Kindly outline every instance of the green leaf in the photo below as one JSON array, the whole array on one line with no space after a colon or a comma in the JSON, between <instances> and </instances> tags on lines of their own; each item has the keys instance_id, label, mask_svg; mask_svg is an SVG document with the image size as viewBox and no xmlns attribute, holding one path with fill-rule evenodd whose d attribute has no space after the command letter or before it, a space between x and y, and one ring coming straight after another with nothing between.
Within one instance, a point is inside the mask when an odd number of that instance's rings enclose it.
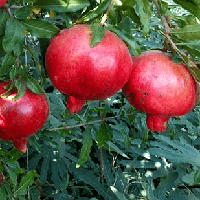
<instances>
[{"instance_id":1,"label":"green leaf","mask_svg":"<svg viewBox=\"0 0 200 200\"><path fill-rule=\"evenodd\" d=\"M37 80L35 79L31 76L27 74L25 77L26 82L27 86L33 93L40 94L42 93L42 90Z\"/></svg>"},{"instance_id":2,"label":"green leaf","mask_svg":"<svg viewBox=\"0 0 200 200\"><path fill-rule=\"evenodd\" d=\"M16 56L18 56L22 53L23 49L23 40L25 35L23 31L24 31L24 28L22 24L18 21L12 18L11 18L7 20L6 26L5 35L3 39L3 47L5 51L9 53L13 51Z\"/></svg>"},{"instance_id":3,"label":"green leaf","mask_svg":"<svg viewBox=\"0 0 200 200\"><path fill-rule=\"evenodd\" d=\"M200 164L200 155L199 151L189 144L182 138L181 137L181 141L174 140L170 140L168 137L160 135L154 135L155 139L160 140L159 142L153 142L153 140L150 144L154 146L157 146L157 148L151 148L148 150L150 154L157 155L161 157L164 157L168 159L172 162L177 163L189 163L193 165L194 166L199 166Z\"/></svg>"},{"instance_id":4,"label":"green leaf","mask_svg":"<svg viewBox=\"0 0 200 200\"><path fill-rule=\"evenodd\" d=\"M25 19L30 15L31 11L31 6L29 5L25 6L21 7L23 8L17 9L17 10L15 14L15 16L19 19Z\"/></svg>"},{"instance_id":5,"label":"green leaf","mask_svg":"<svg viewBox=\"0 0 200 200\"><path fill-rule=\"evenodd\" d=\"M134 38L134 37L127 33L122 31L121 29L115 26L109 25L111 24L106 24L106 27L113 32L114 32L127 43L130 48L132 52L135 56L139 56L141 53L140 47L139 46Z\"/></svg>"},{"instance_id":6,"label":"green leaf","mask_svg":"<svg viewBox=\"0 0 200 200\"><path fill-rule=\"evenodd\" d=\"M163 15L167 13L168 11L168 3L161 0L158 0L158 5L159 3L161 15Z\"/></svg>"},{"instance_id":7,"label":"green leaf","mask_svg":"<svg viewBox=\"0 0 200 200\"><path fill-rule=\"evenodd\" d=\"M200 82L200 69L195 67L188 67L189 71L191 72L195 79L196 80L199 82Z\"/></svg>"},{"instance_id":8,"label":"green leaf","mask_svg":"<svg viewBox=\"0 0 200 200\"><path fill-rule=\"evenodd\" d=\"M69 167L76 176L85 183L91 185L98 193L100 195L106 199L112 200L116 200L116 197L110 190L106 189L106 187L99 183L99 181L92 171L91 170L87 170L83 168L77 169L74 165L70 165L70 167Z\"/></svg>"},{"instance_id":9,"label":"green leaf","mask_svg":"<svg viewBox=\"0 0 200 200\"><path fill-rule=\"evenodd\" d=\"M140 20L143 26L143 33L145 36L149 33L150 25L149 23L150 19L150 5L148 0L137 0L136 2L136 6L135 8L136 14L137 12L140 18Z\"/></svg>"},{"instance_id":10,"label":"green leaf","mask_svg":"<svg viewBox=\"0 0 200 200\"><path fill-rule=\"evenodd\" d=\"M110 186L110 187L112 191L116 196L118 199L119 200L127 200L127 199L124 194L121 193L117 190L118 189L113 186Z\"/></svg>"},{"instance_id":11,"label":"green leaf","mask_svg":"<svg viewBox=\"0 0 200 200\"><path fill-rule=\"evenodd\" d=\"M11 66L15 63L15 55L14 57L13 53L6 53L4 57L3 56L2 64L0 68L0 73L1 75L5 73L10 71Z\"/></svg>"},{"instance_id":12,"label":"green leaf","mask_svg":"<svg viewBox=\"0 0 200 200\"><path fill-rule=\"evenodd\" d=\"M120 149L113 143L110 141L107 142L108 146L112 148L112 150L116 151L117 153L125 158L129 159L129 157Z\"/></svg>"},{"instance_id":13,"label":"green leaf","mask_svg":"<svg viewBox=\"0 0 200 200\"><path fill-rule=\"evenodd\" d=\"M98 43L102 41L105 33L105 28L99 25L99 23L95 23L91 25L92 34L91 37L91 46L93 47Z\"/></svg>"},{"instance_id":14,"label":"green leaf","mask_svg":"<svg viewBox=\"0 0 200 200\"><path fill-rule=\"evenodd\" d=\"M1 26L0 31L0 36L4 34L7 20L9 19L8 13L6 12L2 12L4 13L0 13L0 28Z\"/></svg>"},{"instance_id":15,"label":"green leaf","mask_svg":"<svg viewBox=\"0 0 200 200\"><path fill-rule=\"evenodd\" d=\"M106 122L102 123L99 130L97 134L97 142L99 147L102 147L112 136L112 134L111 134L109 129L108 128L106 123L104 123Z\"/></svg>"},{"instance_id":16,"label":"green leaf","mask_svg":"<svg viewBox=\"0 0 200 200\"><path fill-rule=\"evenodd\" d=\"M130 0L132 1L128 0L121 0L124 6L126 6L133 7L135 4L136 0Z\"/></svg>"},{"instance_id":17,"label":"green leaf","mask_svg":"<svg viewBox=\"0 0 200 200\"><path fill-rule=\"evenodd\" d=\"M199 19L200 19L200 5L198 0L189 0L191 1L185 0L173 0L174 2L180 5L185 9L192 13L194 15Z\"/></svg>"},{"instance_id":18,"label":"green leaf","mask_svg":"<svg viewBox=\"0 0 200 200\"><path fill-rule=\"evenodd\" d=\"M21 98L25 93L26 89L24 85L20 79L18 79L15 83L16 88L17 86L17 94L13 99L13 100L17 100Z\"/></svg>"},{"instance_id":19,"label":"green leaf","mask_svg":"<svg viewBox=\"0 0 200 200\"><path fill-rule=\"evenodd\" d=\"M200 24L197 24L193 25L187 25L182 28L181 28L177 30L172 31L171 33L176 35L179 38L183 40L193 41L194 40L200 40Z\"/></svg>"},{"instance_id":20,"label":"green leaf","mask_svg":"<svg viewBox=\"0 0 200 200\"><path fill-rule=\"evenodd\" d=\"M40 181L41 183L45 183L47 179L47 176L50 164L51 156L49 151L48 149L46 153L45 151L45 156L42 163L41 168L40 177Z\"/></svg>"},{"instance_id":21,"label":"green leaf","mask_svg":"<svg viewBox=\"0 0 200 200\"><path fill-rule=\"evenodd\" d=\"M16 190L15 196L16 194L16 196L25 195L27 193L28 187L32 185L34 182L34 178L38 177L38 176L35 170L32 170L28 172L21 180Z\"/></svg>"},{"instance_id":22,"label":"green leaf","mask_svg":"<svg viewBox=\"0 0 200 200\"><path fill-rule=\"evenodd\" d=\"M194 184L199 184L200 182L200 167L197 167L199 168L195 171L194 178Z\"/></svg>"},{"instance_id":23,"label":"green leaf","mask_svg":"<svg viewBox=\"0 0 200 200\"><path fill-rule=\"evenodd\" d=\"M87 0L37 0L37 5L41 7L42 8L49 10L53 10L59 12L75 12L79 10L81 10L90 5L90 2Z\"/></svg>"},{"instance_id":24,"label":"green leaf","mask_svg":"<svg viewBox=\"0 0 200 200\"><path fill-rule=\"evenodd\" d=\"M90 153L93 142L91 132L91 130L87 127L85 131L85 135L83 141L83 146L82 146L78 162L76 165L77 168L81 167L89 158Z\"/></svg>"},{"instance_id":25,"label":"green leaf","mask_svg":"<svg viewBox=\"0 0 200 200\"><path fill-rule=\"evenodd\" d=\"M14 86L14 82L12 82L12 83L5 86L5 88L7 91L5 93L1 94L1 98L7 98L7 97L11 92Z\"/></svg>"},{"instance_id":26,"label":"green leaf","mask_svg":"<svg viewBox=\"0 0 200 200\"><path fill-rule=\"evenodd\" d=\"M52 174L51 177L52 182L53 180L54 186L58 191L61 187L61 178L59 174L58 167L59 169L59 162L56 160L55 160L51 162L51 172Z\"/></svg>"},{"instance_id":27,"label":"green leaf","mask_svg":"<svg viewBox=\"0 0 200 200\"><path fill-rule=\"evenodd\" d=\"M36 19L24 19L26 20L21 20L21 23L25 26L27 30L31 32L31 34L36 36L40 38L51 38L59 33L59 28L53 24L45 20L41 19L42 20Z\"/></svg>"},{"instance_id":28,"label":"green leaf","mask_svg":"<svg viewBox=\"0 0 200 200\"><path fill-rule=\"evenodd\" d=\"M5 189L2 187L0 187L0 196L2 200L7 200L7 195Z\"/></svg>"},{"instance_id":29,"label":"green leaf","mask_svg":"<svg viewBox=\"0 0 200 200\"><path fill-rule=\"evenodd\" d=\"M10 77L13 81L14 79L17 75L18 73L18 69L17 65L14 65L10 71Z\"/></svg>"},{"instance_id":30,"label":"green leaf","mask_svg":"<svg viewBox=\"0 0 200 200\"><path fill-rule=\"evenodd\" d=\"M78 23L80 20L80 23L89 21L89 20L93 19L102 14L105 12L110 4L111 0L106 0L102 2L102 3L92 10L91 10L86 14L79 20L78 19Z\"/></svg>"},{"instance_id":31,"label":"green leaf","mask_svg":"<svg viewBox=\"0 0 200 200\"><path fill-rule=\"evenodd\" d=\"M17 179L17 174L8 168L6 168L9 175L9 177L13 185L14 184L16 186L17 186L17 182L18 184Z\"/></svg>"}]
</instances>

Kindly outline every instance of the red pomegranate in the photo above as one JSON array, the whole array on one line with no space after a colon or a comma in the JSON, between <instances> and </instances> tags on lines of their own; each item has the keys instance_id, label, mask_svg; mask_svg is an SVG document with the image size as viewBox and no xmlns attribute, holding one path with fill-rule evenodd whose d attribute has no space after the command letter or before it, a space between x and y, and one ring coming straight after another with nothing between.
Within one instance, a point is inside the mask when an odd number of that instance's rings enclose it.
<instances>
[{"instance_id":1,"label":"red pomegranate","mask_svg":"<svg viewBox=\"0 0 200 200\"><path fill-rule=\"evenodd\" d=\"M26 151L27 141L27 137L39 131L42 127L46 121L49 113L49 105L47 100L45 94L36 94L27 88L25 94L18 100L13 100L13 97L17 94L17 90L15 87L9 96L5 98L0 98L0 138L4 140L10 140L14 142L15 147L24 152ZM11 81L2 81L0 84L0 95L6 92L5 85L9 84Z\"/></svg>"},{"instance_id":2,"label":"red pomegranate","mask_svg":"<svg viewBox=\"0 0 200 200\"><path fill-rule=\"evenodd\" d=\"M194 108L197 98L197 85L193 77L190 73L187 67L183 64L177 64L173 62L171 58L164 53L160 51L153 50L142 53L139 58L133 57L133 68L132 73L129 80L123 88L123 92L130 103L136 108L146 113L147 113L147 126L151 131L164 132L167 128L169 118L173 116L179 116L183 115L187 113Z\"/></svg>"},{"instance_id":3,"label":"red pomegranate","mask_svg":"<svg viewBox=\"0 0 200 200\"><path fill-rule=\"evenodd\" d=\"M4 5L8 0L0 0L0 7Z\"/></svg>"},{"instance_id":4,"label":"red pomegranate","mask_svg":"<svg viewBox=\"0 0 200 200\"><path fill-rule=\"evenodd\" d=\"M72 114L81 110L86 100L102 100L116 93L120 89L121 89L128 80L132 69L132 60L128 49L124 42L115 34L107 30L105 31L105 35L102 41L92 48L91 45L91 33L90 26L88 25L79 24L67 29L62 30L50 43L46 53L46 69L51 80L54 86L61 92L68 95L67 107Z\"/></svg>"}]
</instances>

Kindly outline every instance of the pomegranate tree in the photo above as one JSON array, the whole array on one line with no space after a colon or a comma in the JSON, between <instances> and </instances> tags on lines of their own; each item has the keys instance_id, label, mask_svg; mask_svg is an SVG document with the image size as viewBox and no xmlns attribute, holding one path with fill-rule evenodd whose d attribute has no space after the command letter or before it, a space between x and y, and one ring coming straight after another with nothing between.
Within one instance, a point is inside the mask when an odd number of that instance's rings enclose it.
<instances>
[{"instance_id":1,"label":"pomegranate tree","mask_svg":"<svg viewBox=\"0 0 200 200\"><path fill-rule=\"evenodd\" d=\"M0 7L4 5L7 1L8 0L0 0Z\"/></svg>"},{"instance_id":2,"label":"pomegranate tree","mask_svg":"<svg viewBox=\"0 0 200 200\"><path fill-rule=\"evenodd\" d=\"M42 127L46 121L49 113L49 105L47 100L45 94L37 94L33 93L30 89L26 88L25 94L21 98L17 100L13 100L13 97L17 94L17 90L15 87L6 98L0 98L0 138L4 140L8 140L13 141L15 147L24 152L26 151L27 141L27 137L39 131ZM9 81L2 81L0 84L0 95L6 92L5 86L11 82Z\"/></svg>"},{"instance_id":3,"label":"pomegranate tree","mask_svg":"<svg viewBox=\"0 0 200 200\"><path fill-rule=\"evenodd\" d=\"M190 73L187 67L183 64L177 64L172 61L171 57L160 51L153 50L142 53L139 58L133 57L133 68L132 73L129 80L123 88L123 92L130 103L136 108L146 113L147 113L147 126L151 131L164 132L167 128L169 118L173 116L180 116L185 114L189 112L195 105L197 98L197 85L193 77Z\"/></svg>"},{"instance_id":4,"label":"pomegranate tree","mask_svg":"<svg viewBox=\"0 0 200 200\"><path fill-rule=\"evenodd\" d=\"M78 24L80 25L75 25L68 29L63 30L51 41L46 53L46 69L51 80L54 86L61 92L68 95L67 106L69 110L72 114L80 111L87 100L102 100L116 93L120 89L121 89L128 80L132 69L132 60L128 49L124 42L115 34L107 30L105 32L103 40L94 47L91 47L91 30L89 25Z\"/></svg>"}]
</instances>

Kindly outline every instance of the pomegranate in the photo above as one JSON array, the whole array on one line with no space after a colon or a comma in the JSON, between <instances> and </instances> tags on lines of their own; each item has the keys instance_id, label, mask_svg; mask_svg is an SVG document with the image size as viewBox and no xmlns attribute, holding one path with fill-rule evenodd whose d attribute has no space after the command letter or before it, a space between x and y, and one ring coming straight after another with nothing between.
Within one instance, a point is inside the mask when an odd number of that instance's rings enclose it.
<instances>
[{"instance_id":1,"label":"pomegranate","mask_svg":"<svg viewBox=\"0 0 200 200\"><path fill-rule=\"evenodd\" d=\"M4 5L7 1L8 0L0 0L0 7Z\"/></svg>"},{"instance_id":2,"label":"pomegranate","mask_svg":"<svg viewBox=\"0 0 200 200\"><path fill-rule=\"evenodd\" d=\"M54 86L61 92L68 95L67 106L71 114L78 112L81 110L87 100L102 100L114 94L123 87L126 82L127 82L132 70L132 60L128 49L124 42L115 34L107 30L102 41L92 48L90 45L91 41L91 31L89 25L79 24L80 25L75 25L68 29L63 30L51 41L46 53L46 69L51 80Z\"/></svg>"},{"instance_id":3,"label":"pomegranate","mask_svg":"<svg viewBox=\"0 0 200 200\"><path fill-rule=\"evenodd\" d=\"M193 77L190 73L187 67L183 64L177 64L172 61L171 57L160 51L153 50L142 53L139 58L133 57L133 68L132 73L129 80L123 88L123 92L130 103L136 108L146 113L147 113L147 124L148 128L152 131L162 132L166 131L168 123L169 118L173 116L179 116L183 115L187 113L194 108L197 98L197 85Z\"/></svg>"},{"instance_id":4,"label":"pomegranate","mask_svg":"<svg viewBox=\"0 0 200 200\"><path fill-rule=\"evenodd\" d=\"M13 141L15 147L22 151L22 152L26 152L27 142L27 137L39 131L42 127L46 121L49 113L49 105L47 100L45 94L36 94L27 88L24 95L18 100L13 100L13 97L17 94L17 90L15 87L11 93L10 93L8 97L4 98L0 98L0 138L4 140L8 140ZM6 92L5 86L11 82L9 81L2 81L0 84L0 95Z\"/></svg>"}]
</instances>

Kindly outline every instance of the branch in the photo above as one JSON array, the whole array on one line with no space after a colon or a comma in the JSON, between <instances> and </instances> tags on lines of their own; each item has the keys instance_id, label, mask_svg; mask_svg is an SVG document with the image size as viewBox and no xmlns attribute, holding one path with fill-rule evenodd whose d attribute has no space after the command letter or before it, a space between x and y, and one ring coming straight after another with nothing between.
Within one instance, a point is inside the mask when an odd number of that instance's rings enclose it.
<instances>
[{"instance_id":1,"label":"branch","mask_svg":"<svg viewBox=\"0 0 200 200\"><path fill-rule=\"evenodd\" d=\"M153 1L155 5L159 15L161 19L162 24L164 28L165 34L166 39L167 39L171 46L182 58L185 63L187 63L187 61L183 58L186 57L187 57L189 62L192 67L194 67L198 68L194 62L190 59L188 57L185 53L179 50L176 45L173 41L170 36L170 28L168 24L165 16L163 15L161 15L160 8L157 0L153 0Z\"/></svg>"},{"instance_id":2,"label":"branch","mask_svg":"<svg viewBox=\"0 0 200 200\"><path fill-rule=\"evenodd\" d=\"M102 121L102 119L98 120L92 121L91 122L87 122L75 125L69 126L65 126L57 128L48 129L48 131L53 131L67 129L71 129L78 128L78 127L91 125L97 123L101 123ZM111 119L116 119L122 117L119 115L115 115L117 116L106 118L104 118L104 121L109 121ZM129 114L126 115L128 116L133 115L133 113L129 113Z\"/></svg>"},{"instance_id":3,"label":"branch","mask_svg":"<svg viewBox=\"0 0 200 200\"><path fill-rule=\"evenodd\" d=\"M111 0L111 2L106 12L102 18L101 23L100 21L100 26L103 26L105 23L108 17L110 11L113 5L115 0Z\"/></svg>"}]
</instances>

